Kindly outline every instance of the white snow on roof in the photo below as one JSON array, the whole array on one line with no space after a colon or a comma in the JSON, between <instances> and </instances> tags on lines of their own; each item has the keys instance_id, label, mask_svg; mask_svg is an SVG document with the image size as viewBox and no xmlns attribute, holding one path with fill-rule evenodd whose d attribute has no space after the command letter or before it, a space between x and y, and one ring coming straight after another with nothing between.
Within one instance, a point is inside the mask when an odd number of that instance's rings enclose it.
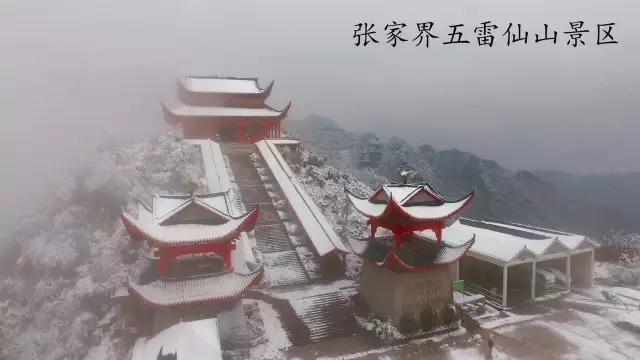
<instances>
[{"instance_id":1,"label":"white snow on roof","mask_svg":"<svg viewBox=\"0 0 640 360\"><path fill-rule=\"evenodd\" d=\"M179 212L181 210L192 204L200 205L204 207L208 210L224 219L232 219L228 215L228 208L224 193L216 193L218 194L194 195L196 196L186 195L159 195L157 194L153 196L153 218L156 223L160 224ZM139 213L144 213L144 210L139 208Z\"/></svg>"},{"instance_id":2,"label":"white snow on roof","mask_svg":"<svg viewBox=\"0 0 640 360\"><path fill-rule=\"evenodd\" d=\"M164 197L160 195L153 195L153 216L156 221L166 216L178 208L183 206L187 204L190 200L189 198L178 198Z\"/></svg>"},{"instance_id":3,"label":"white snow on roof","mask_svg":"<svg viewBox=\"0 0 640 360\"><path fill-rule=\"evenodd\" d=\"M189 89L194 92L228 93L247 94L258 94L263 92L259 88L256 80L252 79L216 78L218 77L193 77L189 76L185 78L185 86Z\"/></svg>"},{"instance_id":4,"label":"white snow on roof","mask_svg":"<svg viewBox=\"0 0 640 360\"><path fill-rule=\"evenodd\" d=\"M240 228L244 221L249 217L251 213L247 213L244 217L231 220L223 224L217 225L186 224L170 225L165 226L154 223L144 223L124 211L123 217L131 224L139 230L155 241L171 246L175 246L183 244L205 243L213 241L227 238Z\"/></svg>"},{"instance_id":5,"label":"white snow on roof","mask_svg":"<svg viewBox=\"0 0 640 360\"><path fill-rule=\"evenodd\" d=\"M275 145L283 145L281 146L290 145L299 145L301 141L289 139L271 139L273 140L269 140L269 142Z\"/></svg>"},{"instance_id":6,"label":"white snow on roof","mask_svg":"<svg viewBox=\"0 0 640 360\"><path fill-rule=\"evenodd\" d=\"M245 274L236 273L233 269L223 273L184 279L180 280L166 279L159 277L151 283L142 285L138 284L135 279L131 279L129 285L131 289L146 301L159 306L166 306L177 305L196 302L228 299L238 297L263 275L264 268L261 265L252 272ZM151 266L148 260L145 264L139 266L145 271L145 266Z\"/></svg>"},{"instance_id":7,"label":"white snow on roof","mask_svg":"<svg viewBox=\"0 0 640 360\"><path fill-rule=\"evenodd\" d=\"M466 226L457 221L443 230L442 239L447 243L454 245L459 245L465 243L475 234L475 241L469 252L470 254L477 253L494 258L502 262L508 262L512 260L521 253L525 249L525 245L519 241L522 238L516 238L510 235L498 233L488 230ZM418 234L435 240L433 231L420 231Z\"/></svg>"},{"instance_id":8,"label":"white snow on roof","mask_svg":"<svg viewBox=\"0 0 640 360\"><path fill-rule=\"evenodd\" d=\"M226 117L278 117L282 115L282 113L270 108L250 108L228 107L224 107L214 106L210 107L198 106L193 106L182 104L180 106L169 110L174 115L179 116Z\"/></svg>"},{"instance_id":9,"label":"white snow on roof","mask_svg":"<svg viewBox=\"0 0 640 360\"><path fill-rule=\"evenodd\" d=\"M218 329L218 322L216 318L187 322L183 322L175 325L159 333L151 339L143 338L138 339L135 344L131 360L156 360L162 347L163 354L173 353L177 353L177 360L222 360L222 352L220 344Z\"/></svg>"},{"instance_id":10,"label":"white snow on roof","mask_svg":"<svg viewBox=\"0 0 640 360\"><path fill-rule=\"evenodd\" d=\"M137 218L142 222L152 222L154 221L153 217L153 213L149 210L149 208L145 206L142 202L138 201L137 206Z\"/></svg>"},{"instance_id":11,"label":"white snow on roof","mask_svg":"<svg viewBox=\"0 0 640 360\"><path fill-rule=\"evenodd\" d=\"M549 238L536 240L463 224L459 220L443 230L443 240L448 243L456 245L464 243L475 233L475 242L471 248L469 253L470 255L477 254L487 256L505 263L515 260L518 255L524 251L529 252L533 257L543 256L557 244L569 251L576 247L568 247L566 242L562 240L561 235L540 231L533 231L526 228L514 226L506 226L499 223L487 222L481 222L488 224L495 225L545 236ZM429 230L418 232L418 234L430 239L435 240L435 234ZM570 244L580 244L574 240L581 236L576 235L567 235Z\"/></svg>"},{"instance_id":12,"label":"white snow on roof","mask_svg":"<svg viewBox=\"0 0 640 360\"><path fill-rule=\"evenodd\" d=\"M301 224L319 255L323 256L335 250L346 253L348 252L345 246L307 193L302 185L298 183L295 175L277 149L274 144L270 143L265 139L256 143L262 157L270 169L288 201L291 205Z\"/></svg>"},{"instance_id":13,"label":"white snow on roof","mask_svg":"<svg viewBox=\"0 0 640 360\"><path fill-rule=\"evenodd\" d=\"M430 219L435 220L445 218L462 208L468 200L468 197L457 202L445 203L438 206L412 206L402 207L403 211L414 218L423 219ZM367 216L373 217L377 217L383 214L388 204L371 203L368 199L359 199L348 193L346 194L356 209ZM395 199L395 194L396 190L393 190Z\"/></svg>"},{"instance_id":14,"label":"white snow on roof","mask_svg":"<svg viewBox=\"0 0 640 360\"><path fill-rule=\"evenodd\" d=\"M556 238L563 244L567 247L572 250L579 246L585 239L586 237L582 235L572 234L567 233L564 235L557 234L553 232L549 232L545 231L547 229L538 228L534 229L530 227L522 227L515 224L507 224L495 222L487 221L487 223L507 228L519 230L524 231L535 234Z\"/></svg>"},{"instance_id":15,"label":"white snow on roof","mask_svg":"<svg viewBox=\"0 0 640 360\"><path fill-rule=\"evenodd\" d=\"M224 194L223 196L215 196L197 199L200 201L211 207L228 213L228 207L225 198Z\"/></svg>"},{"instance_id":16,"label":"white snow on roof","mask_svg":"<svg viewBox=\"0 0 640 360\"><path fill-rule=\"evenodd\" d=\"M399 187L390 187L385 185L383 188L387 195L391 194L391 195L394 199L396 202L400 203L405 199L411 194L417 190L417 187L411 187L407 186Z\"/></svg>"}]
</instances>

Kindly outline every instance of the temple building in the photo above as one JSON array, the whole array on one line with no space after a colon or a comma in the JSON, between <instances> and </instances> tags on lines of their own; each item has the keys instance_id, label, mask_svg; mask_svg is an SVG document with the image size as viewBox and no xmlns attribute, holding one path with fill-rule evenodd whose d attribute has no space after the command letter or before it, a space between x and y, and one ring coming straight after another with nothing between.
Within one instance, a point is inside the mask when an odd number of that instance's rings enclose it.
<instances>
[{"instance_id":1,"label":"temple building","mask_svg":"<svg viewBox=\"0 0 640 360\"><path fill-rule=\"evenodd\" d=\"M188 76L178 81L178 94L180 105L170 108L166 104L162 104L165 120L171 127L182 123L185 139L212 139L224 142L249 142L253 143L263 139L279 139L281 134L281 122L287 116L291 102L282 110L276 110L265 104L273 88L273 81L265 88L260 87L257 78L245 78L212 76L208 77L200 76Z\"/></svg>"},{"instance_id":2,"label":"temple building","mask_svg":"<svg viewBox=\"0 0 640 360\"><path fill-rule=\"evenodd\" d=\"M151 207L139 200L135 215L123 211L122 220L132 239L143 242L143 254L136 265L135 275L130 278L127 294L122 294L121 309L126 320L133 322L138 330L144 333L155 333L179 322L214 317L222 310L232 308L248 289L262 280L263 266L245 262L241 247L236 248L236 240L242 231L251 231L258 219L259 206L238 217L229 216L225 192L200 195L154 195Z\"/></svg>"},{"instance_id":3,"label":"temple building","mask_svg":"<svg viewBox=\"0 0 640 360\"><path fill-rule=\"evenodd\" d=\"M402 183L384 185L368 198L357 197L345 189L348 198L354 208L366 217L371 228L371 235L364 251L360 255L364 259L360 276L360 293L372 312L385 319L390 317L396 326L400 326L403 318L409 315L419 318L425 309L441 312L449 304L453 304L453 292L452 281L457 279L458 261L472 246L475 241L473 235L461 244L452 245L442 241L442 231L473 199L474 191L457 200L451 201L441 198L428 183L409 184L406 180ZM435 242L413 233L430 229L437 235ZM376 236L377 228L389 229L393 236Z\"/></svg>"}]
</instances>

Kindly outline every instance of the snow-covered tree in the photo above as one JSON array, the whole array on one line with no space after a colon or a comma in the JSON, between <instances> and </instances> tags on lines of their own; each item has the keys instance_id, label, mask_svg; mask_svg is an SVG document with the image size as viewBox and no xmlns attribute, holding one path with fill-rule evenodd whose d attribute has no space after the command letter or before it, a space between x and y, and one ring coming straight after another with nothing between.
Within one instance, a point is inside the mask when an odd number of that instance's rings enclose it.
<instances>
[{"instance_id":1,"label":"snow-covered tree","mask_svg":"<svg viewBox=\"0 0 640 360\"><path fill-rule=\"evenodd\" d=\"M18 245L11 263L9 275L0 279L0 336L2 340L2 358L14 360L58 360L67 359L122 358L127 350L119 340L113 339L115 328L114 306L109 299L117 287L125 285L130 264L136 257L119 217L123 208L137 197L150 202L151 194L157 192L185 192L204 183L202 161L199 149L184 142L179 134L170 133L139 143L109 143L90 154L75 175L58 186L43 203L42 209L23 219L7 236L9 240L1 243Z\"/></svg>"},{"instance_id":2,"label":"snow-covered tree","mask_svg":"<svg viewBox=\"0 0 640 360\"><path fill-rule=\"evenodd\" d=\"M640 234L636 233L627 233L621 230L617 229L612 229L609 233L602 236L598 239L600 243L606 246L611 246L628 249L640 249Z\"/></svg>"}]
</instances>

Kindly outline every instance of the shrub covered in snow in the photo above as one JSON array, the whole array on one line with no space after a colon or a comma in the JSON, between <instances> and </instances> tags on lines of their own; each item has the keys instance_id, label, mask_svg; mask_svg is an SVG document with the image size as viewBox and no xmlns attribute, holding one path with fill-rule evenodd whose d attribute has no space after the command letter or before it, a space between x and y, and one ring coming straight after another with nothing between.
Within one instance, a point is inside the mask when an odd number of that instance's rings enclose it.
<instances>
[{"instance_id":1,"label":"shrub covered in snow","mask_svg":"<svg viewBox=\"0 0 640 360\"><path fill-rule=\"evenodd\" d=\"M421 330L421 324L416 314L412 312L404 314L401 318L400 323L400 329L402 333L407 335L416 333Z\"/></svg>"},{"instance_id":2,"label":"shrub covered in snow","mask_svg":"<svg viewBox=\"0 0 640 360\"><path fill-rule=\"evenodd\" d=\"M301 234L302 232L300 228L301 227L296 224L291 222L284 222L284 225L286 229L288 235L292 236L296 236Z\"/></svg>"},{"instance_id":3,"label":"shrub covered in snow","mask_svg":"<svg viewBox=\"0 0 640 360\"><path fill-rule=\"evenodd\" d=\"M349 279L355 280L359 278L360 271L362 264L362 259L359 255L349 253L345 255L345 269L346 277Z\"/></svg>"},{"instance_id":4,"label":"shrub covered in snow","mask_svg":"<svg viewBox=\"0 0 640 360\"><path fill-rule=\"evenodd\" d=\"M20 245L21 252L12 276L0 279L0 337L4 342L1 357L8 359L42 360L81 359L99 352L106 358L123 358L127 350L125 344L112 338L116 328L113 305L109 300L115 289L126 284L129 266L137 257L119 218L122 208L137 197L149 202L153 192L185 192L203 185L202 161L199 149L183 142L180 136L172 133L135 144L111 144L90 155L75 177L64 183L51 196L41 211L23 219L9 235L11 239Z\"/></svg>"},{"instance_id":5,"label":"shrub covered in snow","mask_svg":"<svg viewBox=\"0 0 640 360\"><path fill-rule=\"evenodd\" d=\"M305 246L297 246L296 251L298 254L305 270L311 279L318 279L319 277L320 268L317 262L316 263L316 258L314 254Z\"/></svg>"},{"instance_id":6,"label":"shrub covered in snow","mask_svg":"<svg viewBox=\"0 0 640 360\"><path fill-rule=\"evenodd\" d=\"M260 176L267 176L268 174L267 169L262 167L257 168L256 170Z\"/></svg>"},{"instance_id":7,"label":"shrub covered in snow","mask_svg":"<svg viewBox=\"0 0 640 360\"><path fill-rule=\"evenodd\" d=\"M262 159L261 158L257 153L253 153L250 155L250 159L254 162L258 162Z\"/></svg>"},{"instance_id":8,"label":"shrub covered in snow","mask_svg":"<svg viewBox=\"0 0 640 360\"><path fill-rule=\"evenodd\" d=\"M421 311L420 315L420 319L421 325L423 330L429 331L434 329L440 325L440 313L435 309L430 307L426 307Z\"/></svg>"},{"instance_id":9,"label":"shrub covered in snow","mask_svg":"<svg viewBox=\"0 0 640 360\"><path fill-rule=\"evenodd\" d=\"M285 208L285 204L286 205L284 200L278 200L280 201L275 201L273 202L274 206L277 210L282 210Z\"/></svg>"},{"instance_id":10,"label":"shrub covered in snow","mask_svg":"<svg viewBox=\"0 0 640 360\"><path fill-rule=\"evenodd\" d=\"M301 151L301 170L298 174L297 178L328 220L334 227L335 232L345 238L360 238L368 236L368 228L366 224L366 218L356 211L351 210L351 206L344 192L345 187L359 196L367 196L373 193L370 187L348 175L341 172L331 166L326 165L320 158L306 151ZM296 165L289 163L292 168Z\"/></svg>"},{"instance_id":11,"label":"shrub covered in snow","mask_svg":"<svg viewBox=\"0 0 640 360\"><path fill-rule=\"evenodd\" d=\"M404 337L393 324L391 318L389 318L384 322L377 318L371 315L365 318L356 316L356 321L359 326L364 330L373 334L378 338L384 341L391 341L400 339L404 338Z\"/></svg>"},{"instance_id":12,"label":"shrub covered in snow","mask_svg":"<svg viewBox=\"0 0 640 360\"><path fill-rule=\"evenodd\" d=\"M628 249L640 249L640 234L636 233L626 233L621 230L612 230L607 234L599 237L598 241L603 245L607 246L611 246Z\"/></svg>"},{"instance_id":13,"label":"shrub covered in snow","mask_svg":"<svg viewBox=\"0 0 640 360\"><path fill-rule=\"evenodd\" d=\"M457 310L453 304L447 304L443 310L442 313L442 319L443 325L450 325L454 323L459 320L460 317Z\"/></svg>"},{"instance_id":14,"label":"shrub covered in snow","mask_svg":"<svg viewBox=\"0 0 640 360\"><path fill-rule=\"evenodd\" d=\"M268 196L274 201L278 201L282 199L282 198L277 192L271 191L267 191Z\"/></svg>"},{"instance_id":15,"label":"shrub covered in snow","mask_svg":"<svg viewBox=\"0 0 640 360\"><path fill-rule=\"evenodd\" d=\"M291 219L291 215L288 212L284 211L277 211L278 217L282 220L284 221L289 220ZM279 199L278 201L280 201Z\"/></svg>"},{"instance_id":16,"label":"shrub covered in snow","mask_svg":"<svg viewBox=\"0 0 640 360\"><path fill-rule=\"evenodd\" d=\"M636 253L633 254L623 253L620 259L620 264L609 267L609 273L612 278L622 284L633 286L640 285L640 255Z\"/></svg>"}]
</instances>

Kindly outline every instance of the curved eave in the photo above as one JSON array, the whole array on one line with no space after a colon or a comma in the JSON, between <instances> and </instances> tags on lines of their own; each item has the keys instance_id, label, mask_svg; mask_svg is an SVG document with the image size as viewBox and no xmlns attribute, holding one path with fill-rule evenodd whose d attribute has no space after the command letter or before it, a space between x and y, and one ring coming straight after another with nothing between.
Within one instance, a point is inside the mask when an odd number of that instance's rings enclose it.
<instances>
[{"instance_id":1,"label":"curved eave","mask_svg":"<svg viewBox=\"0 0 640 360\"><path fill-rule=\"evenodd\" d=\"M202 245L215 243L228 242L234 239L244 231L251 231L256 224L259 213L259 207L255 207L254 209L243 216L232 220L228 223L216 226L212 225L193 225L193 230L188 231L184 228L179 229L182 231L174 231L175 227L184 225L161 226L153 223L142 223L124 211L121 218L126 229L132 237L138 237L148 241L151 245L159 247L177 247L193 245ZM222 227L226 227L225 231L221 231Z\"/></svg>"},{"instance_id":2,"label":"curved eave","mask_svg":"<svg viewBox=\"0 0 640 360\"><path fill-rule=\"evenodd\" d=\"M160 104L165 122L166 123L171 126L176 126L181 123L180 122L179 117L170 110L162 100Z\"/></svg>"},{"instance_id":3,"label":"curved eave","mask_svg":"<svg viewBox=\"0 0 640 360\"><path fill-rule=\"evenodd\" d=\"M274 109L273 107L266 105L265 104L266 108L267 108L276 112L281 113L276 117L280 120L282 120L287 117L288 113L289 112L292 105L292 104L291 100L286 107L284 109L280 110Z\"/></svg>"},{"instance_id":4,"label":"curved eave","mask_svg":"<svg viewBox=\"0 0 640 360\"><path fill-rule=\"evenodd\" d=\"M369 202L367 198L361 198L353 194L345 187L344 190L351 205L360 213L364 216L370 218L375 218L381 216L384 212L386 205L384 204L374 204Z\"/></svg>"},{"instance_id":5,"label":"curved eave","mask_svg":"<svg viewBox=\"0 0 640 360\"><path fill-rule=\"evenodd\" d=\"M215 302L232 300L241 298L249 288L260 283L264 276L264 269L262 264L257 269L247 274L239 274L231 272L221 275L213 275L208 278L191 279L179 281L170 281L159 279L150 285L138 285L135 281L130 279L129 289L136 296L144 302L153 306L167 307ZM180 297L188 291L179 291L179 289L172 289L168 286L167 292L157 288L170 283L178 284L183 283L185 288L191 281L200 281L202 287L208 289L202 289L192 296L185 298ZM236 289L224 289L224 286L219 287L206 283L217 277L223 277L217 281L221 280L228 285L235 281L240 283Z\"/></svg>"},{"instance_id":6,"label":"curved eave","mask_svg":"<svg viewBox=\"0 0 640 360\"><path fill-rule=\"evenodd\" d=\"M462 244L456 246L444 245L450 249L459 249L460 253L455 258L449 259L446 261L420 266L413 266L406 263L397 256L393 250L389 250L384 260L380 262L371 262L380 267L386 267L393 271L410 272L421 271L449 265L456 262L468 252L475 242L475 234L470 240Z\"/></svg>"},{"instance_id":7,"label":"curved eave","mask_svg":"<svg viewBox=\"0 0 640 360\"><path fill-rule=\"evenodd\" d=\"M266 88L262 88L260 87L257 79L256 80L256 85L261 91L261 95L266 98L269 97L272 91L274 85L274 81L271 81L267 87Z\"/></svg>"},{"instance_id":8,"label":"curved eave","mask_svg":"<svg viewBox=\"0 0 640 360\"><path fill-rule=\"evenodd\" d=\"M392 198L385 204L377 204L369 202L367 199L358 198L345 189L347 196L349 200L356 210L366 217L375 219L385 217L395 213L399 215L415 221L442 221L454 216L460 212L470 203L473 198L475 193L475 189L464 197L456 202L449 202L441 205L431 206L412 206L404 207L400 205ZM449 209L445 211L443 206L447 206ZM433 211L437 209L440 211Z\"/></svg>"},{"instance_id":9,"label":"curved eave","mask_svg":"<svg viewBox=\"0 0 640 360\"><path fill-rule=\"evenodd\" d=\"M475 187L470 193L455 201L447 201L443 204L438 206L414 206L402 207L394 201L390 201L388 206L393 207L393 211L398 211L403 215L415 221L438 221L445 220L454 216L464 210L473 199L475 195ZM445 212L438 214L430 215L427 213L421 214L419 209L442 208L443 206L447 206L451 208Z\"/></svg>"}]
</instances>

